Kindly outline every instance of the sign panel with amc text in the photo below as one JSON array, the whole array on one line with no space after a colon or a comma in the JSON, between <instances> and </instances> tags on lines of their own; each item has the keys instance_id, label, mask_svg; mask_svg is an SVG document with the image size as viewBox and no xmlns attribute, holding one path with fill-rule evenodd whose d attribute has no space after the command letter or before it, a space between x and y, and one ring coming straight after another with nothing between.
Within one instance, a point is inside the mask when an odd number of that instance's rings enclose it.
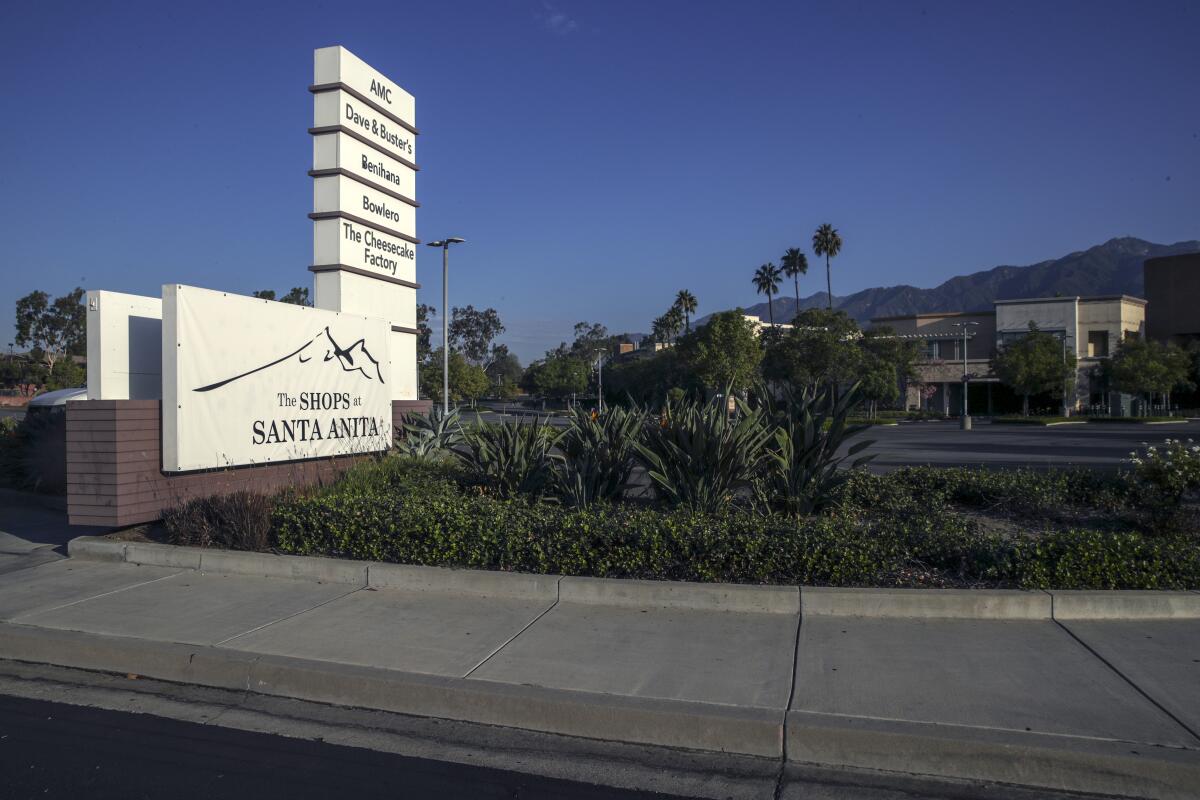
<instances>
[{"instance_id":1,"label":"sign panel with amc text","mask_svg":"<svg viewBox=\"0 0 1200 800\"><path fill-rule=\"evenodd\" d=\"M414 100L412 96L384 75L368 65L342 46L332 46L314 50L314 88L341 84L351 91L369 99L376 105L410 125L415 125Z\"/></svg>"},{"instance_id":2,"label":"sign panel with amc text","mask_svg":"<svg viewBox=\"0 0 1200 800\"><path fill-rule=\"evenodd\" d=\"M163 287L162 309L163 369L163 471L175 472L383 451L392 444L390 323L382 319L287 304L170 283Z\"/></svg>"},{"instance_id":3,"label":"sign panel with amc text","mask_svg":"<svg viewBox=\"0 0 1200 800\"><path fill-rule=\"evenodd\" d=\"M415 135L369 104L341 89L314 94L314 129L318 131L339 128L352 133L385 153L410 164L415 163Z\"/></svg>"},{"instance_id":4,"label":"sign panel with amc text","mask_svg":"<svg viewBox=\"0 0 1200 800\"><path fill-rule=\"evenodd\" d=\"M338 170L344 170L361 181L377 188L397 194L414 202L416 198L415 181L415 171L393 158L343 132L336 132L313 136L313 171L318 172Z\"/></svg>"},{"instance_id":5,"label":"sign panel with amc text","mask_svg":"<svg viewBox=\"0 0 1200 800\"><path fill-rule=\"evenodd\" d=\"M415 233L416 210L413 206L343 175L337 174L313 178L313 212L319 214L340 213L356 217L373 226L401 237L412 237Z\"/></svg>"},{"instance_id":6,"label":"sign panel with amc text","mask_svg":"<svg viewBox=\"0 0 1200 800\"><path fill-rule=\"evenodd\" d=\"M314 226L314 250L315 266L346 266L372 274L415 283L415 245L407 241L362 224L343 218L316 220Z\"/></svg>"}]
</instances>

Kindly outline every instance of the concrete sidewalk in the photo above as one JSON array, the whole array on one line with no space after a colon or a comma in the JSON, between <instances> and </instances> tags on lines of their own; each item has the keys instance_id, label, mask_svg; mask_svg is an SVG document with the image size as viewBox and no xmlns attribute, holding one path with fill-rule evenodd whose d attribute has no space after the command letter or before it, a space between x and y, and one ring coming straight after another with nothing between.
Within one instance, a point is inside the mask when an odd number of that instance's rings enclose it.
<instances>
[{"instance_id":1,"label":"concrete sidewalk","mask_svg":"<svg viewBox=\"0 0 1200 800\"><path fill-rule=\"evenodd\" d=\"M1138 797L1196 798L1200 768L1200 593L989 592L850 590L659 583L464 571L237 553L82 539L72 542L72 558L0 576L0 658L120 673L335 704L616 741L751 755L803 764L834 765Z\"/></svg>"}]
</instances>

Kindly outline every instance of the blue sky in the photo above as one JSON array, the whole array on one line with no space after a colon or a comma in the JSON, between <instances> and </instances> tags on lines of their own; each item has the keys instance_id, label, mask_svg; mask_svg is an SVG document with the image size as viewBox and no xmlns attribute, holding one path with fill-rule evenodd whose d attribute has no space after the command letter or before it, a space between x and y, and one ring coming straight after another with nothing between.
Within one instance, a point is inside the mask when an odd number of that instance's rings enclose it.
<instances>
[{"instance_id":1,"label":"blue sky","mask_svg":"<svg viewBox=\"0 0 1200 800\"><path fill-rule=\"evenodd\" d=\"M929 287L957 274L1001 264L1031 264L1127 234L1165 243L1200 237L1200 6L1194 2L784 2L774 3L501 1L368 3L39 3L8 5L0 25L0 146L7 155L0 204L3 275L0 328L11 341L13 301L37 287L59 294L77 285L154 295L168 281L241 292L310 284L310 81L313 48L341 43L415 94L419 129L418 234L425 242L449 234L469 239L452 253L452 304L496 307L510 330L503 336L526 362L570 334L578 320L601 321L614 331L645 331L681 287L699 296L700 313L757 302L750 280L754 267L808 241L819 222L839 227L846 244L834 267L834 293L902 282ZM417 257L422 299L440 306L440 255L422 246ZM823 288L824 276L813 270L801 286L805 295Z\"/></svg>"}]
</instances>

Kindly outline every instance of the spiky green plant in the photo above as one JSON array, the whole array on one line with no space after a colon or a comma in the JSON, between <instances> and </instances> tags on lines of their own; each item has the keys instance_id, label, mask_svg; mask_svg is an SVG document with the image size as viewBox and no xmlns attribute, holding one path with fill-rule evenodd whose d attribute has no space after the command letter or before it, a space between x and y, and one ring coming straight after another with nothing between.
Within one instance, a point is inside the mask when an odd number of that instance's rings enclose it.
<instances>
[{"instance_id":1,"label":"spiky green plant","mask_svg":"<svg viewBox=\"0 0 1200 800\"><path fill-rule=\"evenodd\" d=\"M827 504L835 488L845 479L847 472L840 467L850 458L849 468L861 467L875 456L852 458L874 442L862 440L850 446L844 456L836 455L843 443L870 427L848 423L849 412L861 401L861 393L857 384L836 400L830 400L828 387L818 392L797 394L776 402L772 413L775 423L761 471L755 482L755 495L762 508L795 516L811 514Z\"/></svg>"},{"instance_id":2,"label":"spiky green plant","mask_svg":"<svg viewBox=\"0 0 1200 800\"><path fill-rule=\"evenodd\" d=\"M657 496L669 504L703 512L716 512L732 504L739 490L751 485L764 457L764 449L770 435L763 412L738 401L736 414L730 415L723 399L719 402L699 402L686 399L677 403L668 403L660 419L650 419L644 426L643 441L636 444L639 459L645 467Z\"/></svg>"},{"instance_id":3,"label":"spiky green plant","mask_svg":"<svg viewBox=\"0 0 1200 800\"><path fill-rule=\"evenodd\" d=\"M397 439L396 448L400 454L420 460L431 460L443 457L463 442L463 434L457 407L446 414L441 407L435 405L427 415L417 414L407 414L402 425L403 436Z\"/></svg>"},{"instance_id":4,"label":"spiky green plant","mask_svg":"<svg viewBox=\"0 0 1200 800\"><path fill-rule=\"evenodd\" d=\"M640 438L646 414L639 409L629 410L618 406L610 408L602 415L594 417L591 413L576 407L570 424L557 443L562 456L555 469L554 490L565 505L582 508L598 501L613 501L621 499L636 463L636 444Z\"/></svg>"},{"instance_id":5,"label":"spiky green plant","mask_svg":"<svg viewBox=\"0 0 1200 800\"><path fill-rule=\"evenodd\" d=\"M539 499L546 491L553 476L555 464L561 458L551 451L561 435L538 418L527 420L515 420L492 424L479 425L466 431L464 435L465 447L454 451L472 478L489 487L503 498L514 498L523 495L531 500Z\"/></svg>"}]
</instances>

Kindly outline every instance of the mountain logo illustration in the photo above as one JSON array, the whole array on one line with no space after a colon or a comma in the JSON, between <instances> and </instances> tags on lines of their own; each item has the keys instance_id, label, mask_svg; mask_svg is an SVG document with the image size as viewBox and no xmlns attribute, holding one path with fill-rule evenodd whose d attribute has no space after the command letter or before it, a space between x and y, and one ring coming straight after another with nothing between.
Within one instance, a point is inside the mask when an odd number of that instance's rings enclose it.
<instances>
[{"instance_id":1,"label":"mountain logo illustration","mask_svg":"<svg viewBox=\"0 0 1200 800\"><path fill-rule=\"evenodd\" d=\"M296 358L298 363L308 363L322 349L318 342L324 341L323 363L336 360L344 372L357 372L367 380L378 380L381 384L385 383L382 374L379 361L372 356L363 339L359 339L345 348L341 347L332 336L328 326L324 330L295 350L266 364L214 383L194 389L195 392L208 392Z\"/></svg>"}]
</instances>

